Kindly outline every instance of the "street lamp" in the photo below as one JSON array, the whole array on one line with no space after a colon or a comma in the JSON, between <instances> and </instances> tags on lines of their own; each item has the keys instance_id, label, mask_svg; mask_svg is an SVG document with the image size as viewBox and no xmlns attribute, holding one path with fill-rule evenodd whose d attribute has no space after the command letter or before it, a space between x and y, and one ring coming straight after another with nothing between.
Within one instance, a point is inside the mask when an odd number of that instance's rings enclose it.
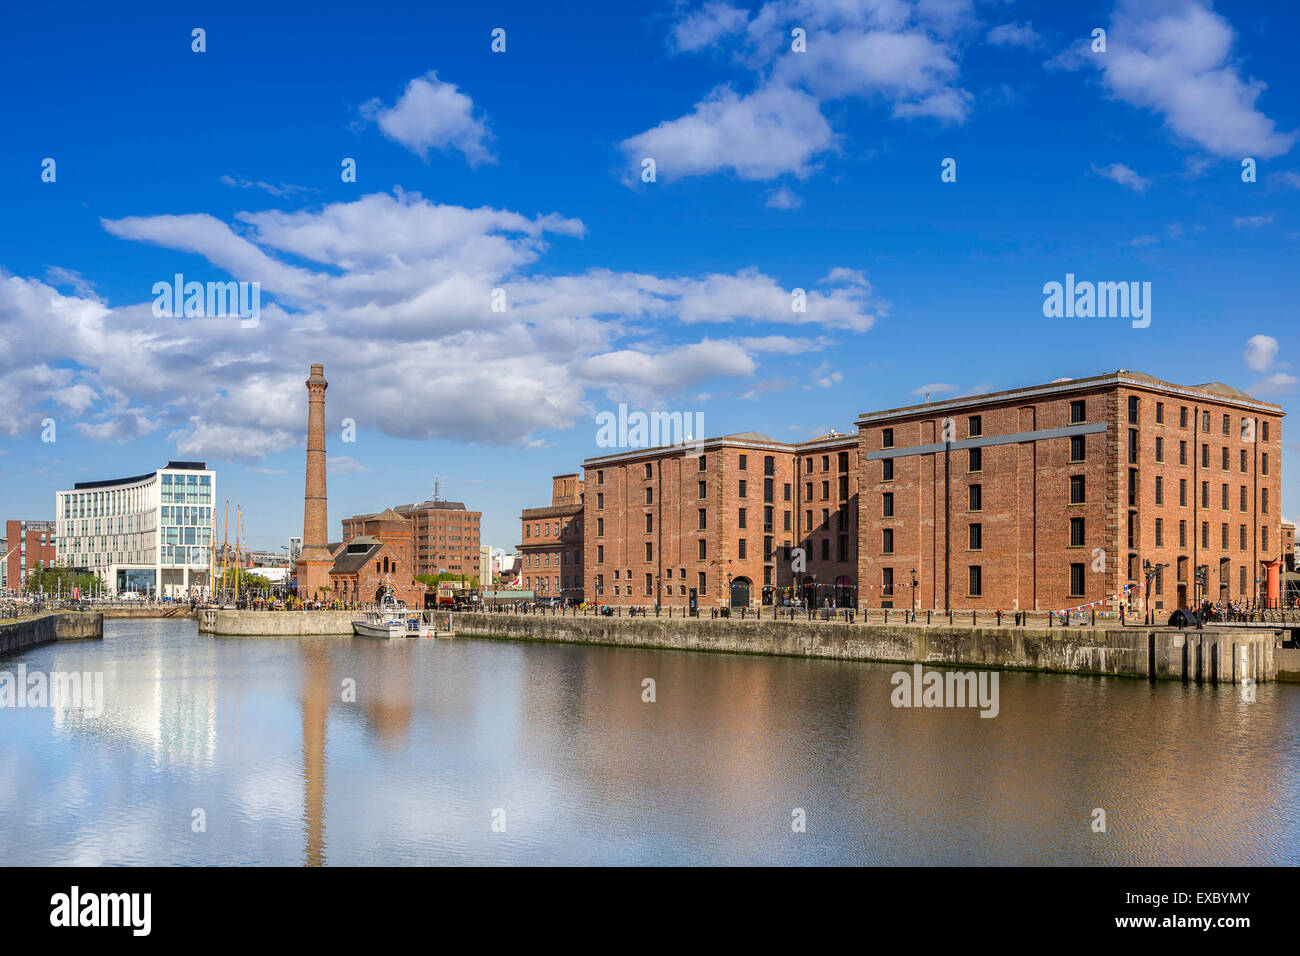
<instances>
[{"instance_id":1,"label":"street lamp","mask_svg":"<svg viewBox=\"0 0 1300 956\"><path fill-rule=\"evenodd\" d=\"M913 612L918 611L917 594L918 577L916 569L912 568L910 572L911 578L912 592L911 603Z\"/></svg>"}]
</instances>

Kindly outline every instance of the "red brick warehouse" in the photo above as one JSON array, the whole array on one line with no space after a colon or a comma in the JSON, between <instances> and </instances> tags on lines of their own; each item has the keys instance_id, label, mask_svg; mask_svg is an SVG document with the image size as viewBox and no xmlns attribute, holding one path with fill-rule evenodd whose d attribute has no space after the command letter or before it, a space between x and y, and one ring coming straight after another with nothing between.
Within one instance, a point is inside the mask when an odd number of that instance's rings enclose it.
<instances>
[{"instance_id":1,"label":"red brick warehouse","mask_svg":"<svg viewBox=\"0 0 1300 956\"><path fill-rule=\"evenodd\" d=\"M1255 587L1281 555L1280 498L1281 408L1219 383L1185 387L1122 369L1116 373L861 415L858 421L863 465L859 577L881 589L864 592L870 606L1058 610L1095 602L1126 591L1129 607L1145 607L1145 564L1152 566L1150 608L1188 606L1200 597L1215 601L1278 600ZM1205 567L1204 588L1196 589L1196 567Z\"/></svg>"}]
</instances>

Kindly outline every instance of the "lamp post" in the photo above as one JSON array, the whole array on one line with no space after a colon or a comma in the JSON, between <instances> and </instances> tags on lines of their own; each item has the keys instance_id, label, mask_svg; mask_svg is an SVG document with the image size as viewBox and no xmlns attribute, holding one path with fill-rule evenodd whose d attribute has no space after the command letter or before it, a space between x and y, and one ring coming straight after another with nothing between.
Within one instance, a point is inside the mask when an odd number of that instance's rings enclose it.
<instances>
[{"instance_id":1,"label":"lamp post","mask_svg":"<svg viewBox=\"0 0 1300 956\"><path fill-rule=\"evenodd\" d=\"M911 601L912 609L914 613L918 610L917 595L918 576L916 569L912 568L910 572L911 578L912 592Z\"/></svg>"}]
</instances>

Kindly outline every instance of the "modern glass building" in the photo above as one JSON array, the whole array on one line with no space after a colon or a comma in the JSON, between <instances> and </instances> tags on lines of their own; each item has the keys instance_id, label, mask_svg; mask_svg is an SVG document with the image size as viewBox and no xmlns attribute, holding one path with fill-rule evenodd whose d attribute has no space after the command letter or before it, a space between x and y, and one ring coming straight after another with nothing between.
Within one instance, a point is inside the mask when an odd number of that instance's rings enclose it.
<instances>
[{"instance_id":1,"label":"modern glass building","mask_svg":"<svg viewBox=\"0 0 1300 956\"><path fill-rule=\"evenodd\" d=\"M213 512L216 478L203 462L169 461L165 468L134 477L76 483L72 490L56 492L57 564L97 573L111 593L134 591L159 597L181 597L194 589L208 589Z\"/></svg>"}]
</instances>

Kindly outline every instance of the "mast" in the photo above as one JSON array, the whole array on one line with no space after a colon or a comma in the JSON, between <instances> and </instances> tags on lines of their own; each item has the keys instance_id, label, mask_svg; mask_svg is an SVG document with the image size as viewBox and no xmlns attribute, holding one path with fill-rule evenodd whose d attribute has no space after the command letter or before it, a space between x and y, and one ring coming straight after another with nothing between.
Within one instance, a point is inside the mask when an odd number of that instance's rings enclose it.
<instances>
[{"instance_id":1,"label":"mast","mask_svg":"<svg viewBox=\"0 0 1300 956\"><path fill-rule=\"evenodd\" d=\"M239 503L237 501L236 526L236 538L234 567L235 575L235 601L237 605L239 595L239 572L240 568L239 547L240 526L242 514Z\"/></svg>"}]
</instances>

